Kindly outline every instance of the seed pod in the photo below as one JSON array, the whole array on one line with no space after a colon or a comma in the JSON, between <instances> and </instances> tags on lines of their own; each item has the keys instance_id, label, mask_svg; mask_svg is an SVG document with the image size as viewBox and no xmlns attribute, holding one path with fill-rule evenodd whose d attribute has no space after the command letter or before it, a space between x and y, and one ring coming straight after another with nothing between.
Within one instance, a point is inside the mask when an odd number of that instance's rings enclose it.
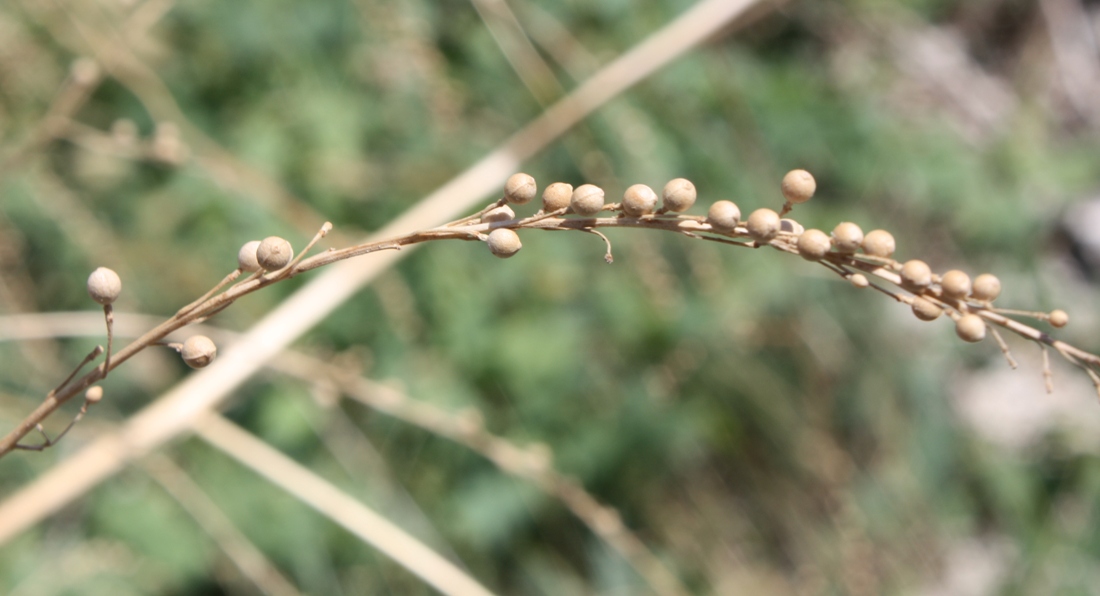
<instances>
[{"instance_id":1,"label":"seed pod","mask_svg":"<svg viewBox=\"0 0 1100 596\"><path fill-rule=\"evenodd\" d=\"M108 268L102 267L98 267L90 275L87 281L87 290L90 297L98 303L105 306L111 304L117 299L121 292L122 286L121 281L117 273Z\"/></svg>"},{"instance_id":2,"label":"seed pod","mask_svg":"<svg viewBox=\"0 0 1100 596\"><path fill-rule=\"evenodd\" d=\"M810 200L814 194L816 189L816 183L812 175L805 170L799 169L788 172L784 177L781 184L782 192L787 201L793 204L800 204Z\"/></svg>"},{"instance_id":3,"label":"seed pod","mask_svg":"<svg viewBox=\"0 0 1100 596\"><path fill-rule=\"evenodd\" d=\"M605 195L603 189L591 184L584 184L574 190L571 197L570 206L573 212L579 215L586 216L591 216L600 212L603 207Z\"/></svg>"},{"instance_id":4,"label":"seed pod","mask_svg":"<svg viewBox=\"0 0 1100 596\"><path fill-rule=\"evenodd\" d=\"M972 296L977 300L989 302L995 300L1001 292L1002 287L999 279L995 276L989 273L985 273L978 276L974 279L972 289Z\"/></svg>"},{"instance_id":5,"label":"seed pod","mask_svg":"<svg viewBox=\"0 0 1100 596\"><path fill-rule=\"evenodd\" d=\"M1069 318L1067 313L1060 309L1055 309L1049 315L1049 321L1051 325L1057 328L1061 328L1067 325Z\"/></svg>"},{"instance_id":6,"label":"seed pod","mask_svg":"<svg viewBox=\"0 0 1100 596\"><path fill-rule=\"evenodd\" d=\"M779 216L775 211L765 208L761 208L754 211L749 217L746 223L746 227L749 234L756 242L765 243L772 239L777 235L780 224L780 220Z\"/></svg>"},{"instance_id":7,"label":"seed pod","mask_svg":"<svg viewBox=\"0 0 1100 596\"><path fill-rule=\"evenodd\" d=\"M849 279L850 282L854 287L862 289L863 288L869 287L870 283L866 276L860 273L855 273L850 276Z\"/></svg>"},{"instance_id":8,"label":"seed pod","mask_svg":"<svg viewBox=\"0 0 1100 596\"><path fill-rule=\"evenodd\" d=\"M797 248L799 253L804 259L812 261L819 260L829 253L831 246L831 242L829 236L820 230L814 229L810 229L801 234L797 241Z\"/></svg>"},{"instance_id":9,"label":"seed pod","mask_svg":"<svg viewBox=\"0 0 1100 596\"><path fill-rule=\"evenodd\" d=\"M842 222L835 227L832 233L834 244L838 252L849 254L854 253L861 245L864 239L864 234L859 226L850 222Z\"/></svg>"},{"instance_id":10,"label":"seed pod","mask_svg":"<svg viewBox=\"0 0 1100 596\"><path fill-rule=\"evenodd\" d=\"M929 300L922 297L915 297L912 303L912 311L917 318L923 321L931 321L936 319L943 314L943 310L940 306Z\"/></svg>"},{"instance_id":11,"label":"seed pod","mask_svg":"<svg viewBox=\"0 0 1100 596\"><path fill-rule=\"evenodd\" d=\"M517 173L509 177L505 184L504 193L505 199L509 202L515 204L525 204L533 200L537 193L537 185L535 179L530 175L523 173Z\"/></svg>"},{"instance_id":12,"label":"seed pod","mask_svg":"<svg viewBox=\"0 0 1100 596\"><path fill-rule=\"evenodd\" d=\"M263 239L257 248L256 256L258 265L265 271L275 271L287 266L292 259L294 254L291 244L286 240L280 237L274 236Z\"/></svg>"},{"instance_id":13,"label":"seed pod","mask_svg":"<svg viewBox=\"0 0 1100 596\"><path fill-rule=\"evenodd\" d=\"M495 255L501 258L507 258L512 256L522 248L522 244L517 233L513 230L508 228L498 228L489 233L487 241L490 251Z\"/></svg>"},{"instance_id":14,"label":"seed pod","mask_svg":"<svg viewBox=\"0 0 1100 596\"><path fill-rule=\"evenodd\" d=\"M906 262L903 266L900 274L903 284L911 288L920 289L928 287L932 281L932 274L931 270L927 264L920 260L915 259Z\"/></svg>"},{"instance_id":15,"label":"seed pod","mask_svg":"<svg viewBox=\"0 0 1100 596\"><path fill-rule=\"evenodd\" d=\"M710 208L708 212L707 221L712 227L720 231L733 231L740 221L741 213L738 206L733 202L726 200L721 200L714 203Z\"/></svg>"},{"instance_id":16,"label":"seed pod","mask_svg":"<svg viewBox=\"0 0 1100 596\"><path fill-rule=\"evenodd\" d=\"M956 332L959 337L965 341L970 342L979 342L985 337L986 331L986 327L984 322L980 316L973 314L967 314L960 317L956 320Z\"/></svg>"},{"instance_id":17,"label":"seed pod","mask_svg":"<svg viewBox=\"0 0 1100 596\"><path fill-rule=\"evenodd\" d=\"M89 404L93 405L98 403L102 400L103 394L103 388L97 385L89 388L85 394L85 401Z\"/></svg>"},{"instance_id":18,"label":"seed pod","mask_svg":"<svg viewBox=\"0 0 1100 596\"><path fill-rule=\"evenodd\" d=\"M515 218L515 213L509 206L505 205L491 210L482 215L480 219L482 223L490 223L502 221L508 221Z\"/></svg>"},{"instance_id":19,"label":"seed pod","mask_svg":"<svg viewBox=\"0 0 1100 596\"><path fill-rule=\"evenodd\" d=\"M972 288L970 277L965 272L958 270L950 270L941 277L940 285L945 295L952 298L961 299L967 297L970 293Z\"/></svg>"},{"instance_id":20,"label":"seed pod","mask_svg":"<svg viewBox=\"0 0 1100 596\"><path fill-rule=\"evenodd\" d=\"M549 185L544 191L542 197L544 212L550 212L559 210L569 206L571 197L573 192L573 186L567 183L560 182L556 182Z\"/></svg>"},{"instance_id":21,"label":"seed pod","mask_svg":"<svg viewBox=\"0 0 1100 596\"><path fill-rule=\"evenodd\" d=\"M696 188L692 182L683 178L677 178L668 182L663 189L663 205L668 211L677 212L684 212L693 206L697 197L697 193Z\"/></svg>"},{"instance_id":22,"label":"seed pod","mask_svg":"<svg viewBox=\"0 0 1100 596\"><path fill-rule=\"evenodd\" d=\"M655 192L649 187L643 184L636 184L631 186L625 191L622 203L622 208L625 215L632 217L638 217L648 214L653 213L656 209L658 198Z\"/></svg>"},{"instance_id":23,"label":"seed pod","mask_svg":"<svg viewBox=\"0 0 1100 596\"><path fill-rule=\"evenodd\" d=\"M861 244L864 253L868 255L885 258L892 256L896 249L896 244L893 236L888 231L881 230L874 230L866 234Z\"/></svg>"},{"instance_id":24,"label":"seed pod","mask_svg":"<svg viewBox=\"0 0 1100 596\"><path fill-rule=\"evenodd\" d=\"M806 230L800 223L793 219L787 218L780 219L780 232L783 232L798 235L800 235Z\"/></svg>"},{"instance_id":25,"label":"seed pod","mask_svg":"<svg viewBox=\"0 0 1100 596\"><path fill-rule=\"evenodd\" d=\"M203 335L195 335L190 337L184 342L180 352L181 356L186 364L192 368L202 368L208 365L215 359L217 352L216 346L211 339Z\"/></svg>"},{"instance_id":26,"label":"seed pod","mask_svg":"<svg viewBox=\"0 0 1100 596\"><path fill-rule=\"evenodd\" d=\"M261 270L257 258L257 251L261 243L258 239L246 243L239 249L238 256L238 266L242 271L253 272Z\"/></svg>"}]
</instances>

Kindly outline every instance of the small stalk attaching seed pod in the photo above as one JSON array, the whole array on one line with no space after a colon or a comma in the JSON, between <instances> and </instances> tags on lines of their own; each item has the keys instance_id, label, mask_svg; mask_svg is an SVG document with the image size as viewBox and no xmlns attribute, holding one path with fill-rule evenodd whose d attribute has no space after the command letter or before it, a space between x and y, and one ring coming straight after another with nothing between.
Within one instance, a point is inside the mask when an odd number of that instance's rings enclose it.
<instances>
[{"instance_id":1,"label":"small stalk attaching seed pod","mask_svg":"<svg viewBox=\"0 0 1100 596\"><path fill-rule=\"evenodd\" d=\"M923 321L932 321L943 315L943 310L940 306L925 298L919 297L915 297L912 303L912 311L917 318Z\"/></svg>"},{"instance_id":2,"label":"small stalk attaching seed pod","mask_svg":"<svg viewBox=\"0 0 1100 596\"><path fill-rule=\"evenodd\" d=\"M257 259L257 251L262 241L257 240L253 240L244 244L240 249L238 253L238 266L242 271L249 272L255 272L260 270L260 265Z\"/></svg>"},{"instance_id":3,"label":"small stalk attaching seed pod","mask_svg":"<svg viewBox=\"0 0 1100 596\"><path fill-rule=\"evenodd\" d=\"M972 297L977 300L986 302L990 302L996 299L1001 292L1002 288L1000 280L994 275L987 273L978 276L974 279L972 289Z\"/></svg>"},{"instance_id":4,"label":"small stalk attaching seed pod","mask_svg":"<svg viewBox=\"0 0 1100 596\"><path fill-rule=\"evenodd\" d=\"M480 219L482 223L490 223L510 220L515 219L515 213L509 206L505 205L491 210L482 215Z\"/></svg>"},{"instance_id":5,"label":"small stalk attaching seed pod","mask_svg":"<svg viewBox=\"0 0 1100 596\"><path fill-rule=\"evenodd\" d=\"M767 208L761 208L756 210L751 214L746 222L746 228L750 236L759 243L766 243L776 237L780 228L780 218L779 214L772 210Z\"/></svg>"},{"instance_id":6,"label":"small stalk attaching seed pod","mask_svg":"<svg viewBox=\"0 0 1100 596\"><path fill-rule=\"evenodd\" d=\"M87 281L87 290L90 297L96 302L104 306L112 304L120 295L122 287L121 281L117 273L110 269L103 267L99 267L92 272Z\"/></svg>"},{"instance_id":7,"label":"small stalk attaching seed pod","mask_svg":"<svg viewBox=\"0 0 1100 596\"><path fill-rule=\"evenodd\" d=\"M903 284L909 288L916 289L923 289L929 286L932 282L932 273L930 268L924 261L913 259L905 263L902 268L900 274Z\"/></svg>"},{"instance_id":8,"label":"small stalk attaching seed pod","mask_svg":"<svg viewBox=\"0 0 1100 596\"><path fill-rule=\"evenodd\" d=\"M801 169L797 169L789 172L784 176L781 185L782 192L786 200L792 204L801 204L811 199L816 190L816 183L813 177L808 171Z\"/></svg>"},{"instance_id":9,"label":"small stalk attaching seed pod","mask_svg":"<svg viewBox=\"0 0 1100 596\"><path fill-rule=\"evenodd\" d=\"M835 227L832 233L833 243L839 253L850 254L856 252L860 247L864 239L864 234L859 226L850 222L842 222Z\"/></svg>"},{"instance_id":10,"label":"small stalk attaching seed pod","mask_svg":"<svg viewBox=\"0 0 1100 596\"><path fill-rule=\"evenodd\" d=\"M579 215L586 216L591 216L600 212L603 208L605 195L604 190L592 184L584 184L574 190L570 202L570 206L573 212Z\"/></svg>"},{"instance_id":11,"label":"small stalk attaching seed pod","mask_svg":"<svg viewBox=\"0 0 1100 596\"><path fill-rule=\"evenodd\" d=\"M721 200L714 203L709 209L706 221L716 230L727 232L733 231L740 222L741 212L736 204L727 200Z\"/></svg>"},{"instance_id":12,"label":"small stalk attaching seed pod","mask_svg":"<svg viewBox=\"0 0 1100 596\"><path fill-rule=\"evenodd\" d=\"M691 208L695 203L697 196L697 192L696 188L692 182L684 178L677 178L668 182L663 189L663 205L666 210L674 212L683 212Z\"/></svg>"},{"instance_id":13,"label":"small stalk attaching seed pod","mask_svg":"<svg viewBox=\"0 0 1100 596\"><path fill-rule=\"evenodd\" d=\"M202 335L195 335L188 338L183 344L180 351L181 356L187 365L194 369L202 368L208 365L215 359L217 352L216 346L212 340L206 336Z\"/></svg>"},{"instance_id":14,"label":"small stalk attaching seed pod","mask_svg":"<svg viewBox=\"0 0 1100 596\"><path fill-rule=\"evenodd\" d=\"M896 249L896 245L894 237L889 232L879 229L867 233L862 241L861 246L865 254L872 256L884 258L888 258L892 256Z\"/></svg>"},{"instance_id":15,"label":"small stalk attaching seed pod","mask_svg":"<svg viewBox=\"0 0 1100 596\"><path fill-rule=\"evenodd\" d=\"M622 204L622 208L625 215L632 217L640 217L647 214L653 213L656 209L658 198L655 192L649 186L642 184L636 184L631 186L625 191Z\"/></svg>"},{"instance_id":16,"label":"small stalk attaching seed pod","mask_svg":"<svg viewBox=\"0 0 1100 596\"><path fill-rule=\"evenodd\" d=\"M508 258L514 255L522 248L522 244L517 233L513 230L508 228L499 228L492 231L488 236L487 243L491 252L496 256L502 258Z\"/></svg>"},{"instance_id":17,"label":"small stalk attaching seed pod","mask_svg":"<svg viewBox=\"0 0 1100 596\"><path fill-rule=\"evenodd\" d=\"M1055 309L1049 315L1049 321L1051 325L1057 328L1065 327L1068 323L1069 317L1065 311L1060 309Z\"/></svg>"},{"instance_id":18,"label":"small stalk attaching seed pod","mask_svg":"<svg viewBox=\"0 0 1100 596\"><path fill-rule=\"evenodd\" d=\"M959 337L965 341L970 342L978 342L985 338L986 328L984 321L980 316L973 314L967 314L960 317L956 320L956 332Z\"/></svg>"},{"instance_id":19,"label":"small stalk attaching seed pod","mask_svg":"<svg viewBox=\"0 0 1100 596\"><path fill-rule=\"evenodd\" d=\"M530 175L523 173L517 173L509 177L505 184L504 191L504 197L509 203L518 204L525 204L534 199L537 193L537 185L535 179Z\"/></svg>"},{"instance_id":20,"label":"small stalk attaching seed pod","mask_svg":"<svg viewBox=\"0 0 1100 596\"><path fill-rule=\"evenodd\" d=\"M797 248L799 253L804 259L812 261L819 260L829 253L831 246L830 237L821 230L811 229L802 233L797 240Z\"/></svg>"},{"instance_id":21,"label":"small stalk attaching seed pod","mask_svg":"<svg viewBox=\"0 0 1100 596\"><path fill-rule=\"evenodd\" d=\"M549 185L544 191L542 196L543 206L543 211L548 213L568 207L573 193L573 186L567 183L560 182L556 182Z\"/></svg>"},{"instance_id":22,"label":"small stalk attaching seed pod","mask_svg":"<svg viewBox=\"0 0 1100 596\"><path fill-rule=\"evenodd\" d=\"M266 271L276 271L286 266L292 260L294 252L290 243L282 237L272 236L264 239L258 246L256 256L258 265Z\"/></svg>"},{"instance_id":23,"label":"small stalk attaching seed pod","mask_svg":"<svg viewBox=\"0 0 1100 596\"><path fill-rule=\"evenodd\" d=\"M944 294L950 298L961 299L965 298L970 295L972 287L971 280L968 274L959 270L950 270L942 275L940 284Z\"/></svg>"}]
</instances>

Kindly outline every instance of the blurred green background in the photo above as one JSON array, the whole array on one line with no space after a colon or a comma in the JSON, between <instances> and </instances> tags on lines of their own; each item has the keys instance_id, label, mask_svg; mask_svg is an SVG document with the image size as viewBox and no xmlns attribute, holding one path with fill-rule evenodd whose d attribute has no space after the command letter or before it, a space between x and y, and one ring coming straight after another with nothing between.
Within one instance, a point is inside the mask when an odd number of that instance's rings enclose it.
<instances>
[{"instance_id":1,"label":"blurred green background","mask_svg":"<svg viewBox=\"0 0 1100 596\"><path fill-rule=\"evenodd\" d=\"M525 232L523 252L503 262L475 243L429 244L408 257L297 343L300 349L403 387L409 396L457 413L479 410L488 429L523 446L548 446L556 467L620 513L624 522L693 592L729 594L1091 594L1100 579L1100 409L1082 372L1055 365L1055 395L1044 394L1037 347L1008 337L1022 369L1011 372L993 341L964 346L948 323L918 324L906 308L792 256L626 230L609 232L617 260L608 266L597 237ZM653 2L516 0L506 3L555 78L529 91L493 35L501 3L334 1L12 0L0 11L0 313L95 310L83 289L88 272L100 264L118 270L126 286L118 310L167 316L228 274L242 242L278 233L300 247L326 218L344 241L377 229L500 143L565 91L692 5L683 0ZM1096 351L1097 293L1064 230L1068 210L1100 190L1099 3L1076 0L826 0L788 3L719 36L619 97L523 167L540 182L600 183L613 197L630 185L687 176L700 190L699 214L715 199L733 199L744 211L782 204L778 180L795 166L815 173L819 194L793 214L808 227L828 229L845 220L895 233L900 257L1001 276L1003 307L1068 310L1073 320L1061 336ZM265 372L236 393L227 415L458 562L489 588L507 594L644 594L651 587L561 504L456 443L346 401L333 405L319 386ZM134 466L0 550L0 592L22 594L255 594L215 542L144 468ZM330 522L196 439L163 449L297 589L310 594L420 594L432 590ZM157 396L188 372L168 351L149 350L110 376L104 401L57 448L0 459L0 488L8 495ZM101 338L0 343L0 420L10 428ZM74 63L84 55L115 63L69 120L45 118ZM212 322L244 331L309 276L248 296ZM71 403L47 427L59 431L79 406Z\"/></svg>"}]
</instances>

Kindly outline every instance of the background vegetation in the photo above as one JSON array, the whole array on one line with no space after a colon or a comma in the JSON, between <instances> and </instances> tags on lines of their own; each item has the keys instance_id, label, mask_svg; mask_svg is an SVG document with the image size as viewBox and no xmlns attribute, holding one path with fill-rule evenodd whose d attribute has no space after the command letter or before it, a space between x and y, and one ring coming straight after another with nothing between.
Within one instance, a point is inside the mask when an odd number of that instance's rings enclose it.
<instances>
[{"instance_id":1,"label":"background vegetation","mask_svg":"<svg viewBox=\"0 0 1100 596\"><path fill-rule=\"evenodd\" d=\"M546 445L556 466L609 506L694 591L701 593L1092 593L1100 570L1100 412L1087 377L1056 366L1056 395L1044 395L1036 349L1016 341L1021 370L1010 371L993 342L964 346L946 323L922 324L878 294L860 291L797 258L629 231L612 231L617 261L608 267L598 238L526 232L521 254L503 262L477 244L430 244L404 260L299 342L299 349L404 388L409 396L457 412L481 411L487 428L522 445ZM325 219L345 241L380 227L507 137L578 81L689 7L687 0L640 3L521 0L507 3L550 68L529 88L494 37L492 2L462 2L101 0L92 2L22 0L0 4L0 308L5 313L94 309L83 288L88 272L101 264L118 270L126 286L118 310L167 316L227 274L243 241L279 233L300 247ZM901 256L922 257L936 268L995 272L1004 282L1003 307L1069 310L1073 321L1063 336L1095 352L1097 293L1073 222L1100 185L1097 96L1100 4L1075 0L910 0L892 3L830 0L788 3L743 28L727 32L624 94L523 167L540 181L597 182L613 196L637 181L657 187L680 175L695 181L703 205L726 197L749 209L782 204L777 182L788 168L805 167L818 177L818 197L795 211L801 222L828 229L844 219L894 232ZM558 502L452 442L325 393L324 387L272 374L252 379L232 401L227 416L380 511L502 593L645 593L644 580ZM216 544L145 468L134 467L0 550L0 592L22 594L253 593ZM189 438L162 450L301 591L316 594L429 593L429 588L308 508L199 441ZM141 354L105 382L106 399L60 446L41 454L18 453L0 460L0 486L7 495L189 373L168 350ZM101 338L0 343L0 419L10 428ZM164 83L109 72L69 121L39 143L43 120L76 58L115 50L125 46ZM214 324L242 331L304 282L300 278L250 297L218 316Z\"/></svg>"}]
</instances>

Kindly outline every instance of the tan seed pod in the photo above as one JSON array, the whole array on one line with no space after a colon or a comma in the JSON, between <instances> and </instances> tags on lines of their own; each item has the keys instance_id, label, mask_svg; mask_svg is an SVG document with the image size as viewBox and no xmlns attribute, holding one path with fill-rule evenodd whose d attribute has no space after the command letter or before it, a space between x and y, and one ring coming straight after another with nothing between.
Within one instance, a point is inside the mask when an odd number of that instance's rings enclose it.
<instances>
[{"instance_id":1,"label":"tan seed pod","mask_svg":"<svg viewBox=\"0 0 1100 596\"><path fill-rule=\"evenodd\" d=\"M697 197L697 192L696 188L692 182L683 178L677 178L668 182L663 189L663 205L668 211L677 212L684 212L693 206Z\"/></svg>"},{"instance_id":2,"label":"tan seed pod","mask_svg":"<svg viewBox=\"0 0 1100 596\"><path fill-rule=\"evenodd\" d=\"M584 184L574 190L570 202L570 206L573 212L579 215L586 216L590 216L595 215L601 211L603 207L605 195L603 189L591 184Z\"/></svg>"},{"instance_id":3,"label":"tan seed pod","mask_svg":"<svg viewBox=\"0 0 1100 596\"><path fill-rule=\"evenodd\" d=\"M257 257L257 251L262 241L254 240L246 243L239 249L238 256L238 266L242 271L251 272L260 271L260 266Z\"/></svg>"},{"instance_id":4,"label":"tan seed pod","mask_svg":"<svg viewBox=\"0 0 1100 596\"><path fill-rule=\"evenodd\" d=\"M89 388L85 394L85 401L89 404L97 404L103 399L103 388L97 385Z\"/></svg>"},{"instance_id":5,"label":"tan seed pod","mask_svg":"<svg viewBox=\"0 0 1100 596\"><path fill-rule=\"evenodd\" d=\"M636 184L631 186L625 191L622 203L623 212L628 216L633 217L638 217L648 214L653 213L656 209L658 198L655 192L649 186L642 184Z\"/></svg>"},{"instance_id":6,"label":"tan seed pod","mask_svg":"<svg viewBox=\"0 0 1100 596\"><path fill-rule=\"evenodd\" d=\"M533 200L537 193L537 185L535 179L530 175L523 173L517 173L509 177L505 184L504 193L505 199L509 202L515 204L525 204Z\"/></svg>"},{"instance_id":7,"label":"tan seed pod","mask_svg":"<svg viewBox=\"0 0 1100 596\"><path fill-rule=\"evenodd\" d=\"M870 283L865 275L858 273L850 275L849 279L850 283L855 287L860 289L869 287Z\"/></svg>"},{"instance_id":8,"label":"tan seed pod","mask_svg":"<svg viewBox=\"0 0 1100 596\"><path fill-rule=\"evenodd\" d=\"M1057 328L1061 328L1067 325L1069 320L1069 316L1064 310L1056 309L1049 314L1049 321L1051 325Z\"/></svg>"},{"instance_id":9,"label":"tan seed pod","mask_svg":"<svg viewBox=\"0 0 1100 596\"><path fill-rule=\"evenodd\" d=\"M967 314L960 317L955 321L956 325L956 332L959 337L965 341L970 342L978 342L985 338L986 328L984 321L980 316L973 314Z\"/></svg>"},{"instance_id":10,"label":"tan seed pod","mask_svg":"<svg viewBox=\"0 0 1100 596\"><path fill-rule=\"evenodd\" d=\"M780 232L788 233L798 235L800 235L806 230L800 223L793 219L787 218L780 219Z\"/></svg>"},{"instance_id":11,"label":"tan seed pod","mask_svg":"<svg viewBox=\"0 0 1100 596\"><path fill-rule=\"evenodd\" d=\"M522 244L517 233L513 230L508 228L497 228L488 235L487 243L492 254L501 258L507 258L513 256L522 248Z\"/></svg>"},{"instance_id":12,"label":"tan seed pod","mask_svg":"<svg viewBox=\"0 0 1100 596\"><path fill-rule=\"evenodd\" d=\"M216 346L211 339L203 335L193 335L184 342L180 352L181 356L186 364L192 368L202 368L208 365L215 359L217 352Z\"/></svg>"},{"instance_id":13,"label":"tan seed pod","mask_svg":"<svg viewBox=\"0 0 1100 596\"><path fill-rule=\"evenodd\" d=\"M793 204L801 204L811 199L816 190L816 183L812 175L805 170L799 169L788 172L784 177L781 184L782 192L787 201Z\"/></svg>"},{"instance_id":14,"label":"tan seed pod","mask_svg":"<svg viewBox=\"0 0 1100 596\"><path fill-rule=\"evenodd\" d=\"M108 268L102 267L98 267L90 275L87 281L87 290L90 297L98 303L105 306L111 304L117 299L121 292L122 286L121 281L117 273Z\"/></svg>"},{"instance_id":15,"label":"tan seed pod","mask_svg":"<svg viewBox=\"0 0 1100 596\"><path fill-rule=\"evenodd\" d=\"M842 222L835 227L832 233L834 244L838 252L849 254L856 252L860 247L864 239L864 234L859 226L850 222Z\"/></svg>"},{"instance_id":16,"label":"tan seed pod","mask_svg":"<svg viewBox=\"0 0 1100 596\"><path fill-rule=\"evenodd\" d=\"M891 257L896 249L896 245L894 237L888 232L884 230L874 230L866 234L861 244L861 246L865 254L878 257L887 258Z\"/></svg>"},{"instance_id":17,"label":"tan seed pod","mask_svg":"<svg viewBox=\"0 0 1100 596\"><path fill-rule=\"evenodd\" d=\"M936 319L943 314L943 310L940 306L929 300L921 297L915 297L912 303L912 311L917 318L923 321L931 321Z\"/></svg>"},{"instance_id":18,"label":"tan seed pod","mask_svg":"<svg viewBox=\"0 0 1100 596\"><path fill-rule=\"evenodd\" d=\"M263 239L257 248L257 263L263 270L270 271L275 271L281 269L289 264L293 257L294 253L291 244L286 240L280 237L274 236Z\"/></svg>"},{"instance_id":19,"label":"tan seed pod","mask_svg":"<svg viewBox=\"0 0 1100 596\"><path fill-rule=\"evenodd\" d=\"M1000 280L995 276L987 272L976 277L973 282L972 291L972 296L977 300L989 302L995 300L1001 292L1002 288Z\"/></svg>"},{"instance_id":20,"label":"tan seed pod","mask_svg":"<svg viewBox=\"0 0 1100 596\"><path fill-rule=\"evenodd\" d=\"M828 235L821 230L813 229L809 229L802 233L797 240L797 248L799 253L804 259L813 261L819 260L829 253L831 246L831 241Z\"/></svg>"},{"instance_id":21,"label":"tan seed pod","mask_svg":"<svg viewBox=\"0 0 1100 596\"><path fill-rule=\"evenodd\" d=\"M915 259L906 262L903 266L900 274L903 284L911 288L920 289L928 287L932 282L932 273L930 268L925 262Z\"/></svg>"},{"instance_id":22,"label":"tan seed pod","mask_svg":"<svg viewBox=\"0 0 1100 596\"><path fill-rule=\"evenodd\" d=\"M573 185L561 182L556 182L549 185L544 191L542 197L544 212L550 212L559 210L569 206L571 197L573 193Z\"/></svg>"},{"instance_id":23,"label":"tan seed pod","mask_svg":"<svg viewBox=\"0 0 1100 596\"><path fill-rule=\"evenodd\" d=\"M775 211L765 208L755 210L746 221L746 227L749 234L756 242L765 243L776 237L779 230L780 224L780 217Z\"/></svg>"},{"instance_id":24,"label":"tan seed pod","mask_svg":"<svg viewBox=\"0 0 1100 596\"><path fill-rule=\"evenodd\" d=\"M972 287L969 275L962 271L958 270L950 270L942 275L940 283L942 289L945 295L952 298L961 299L969 296Z\"/></svg>"},{"instance_id":25,"label":"tan seed pod","mask_svg":"<svg viewBox=\"0 0 1100 596\"><path fill-rule=\"evenodd\" d=\"M740 222L741 213L739 207L731 201L725 200L721 200L714 203L708 211L707 221L711 226L717 230L726 232L733 231Z\"/></svg>"},{"instance_id":26,"label":"tan seed pod","mask_svg":"<svg viewBox=\"0 0 1100 596\"><path fill-rule=\"evenodd\" d=\"M490 223L502 221L508 221L515 218L515 213L509 206L505 205L491 210L482 215L480 219L482 223Z\"/></svg>"}]
</instances>

